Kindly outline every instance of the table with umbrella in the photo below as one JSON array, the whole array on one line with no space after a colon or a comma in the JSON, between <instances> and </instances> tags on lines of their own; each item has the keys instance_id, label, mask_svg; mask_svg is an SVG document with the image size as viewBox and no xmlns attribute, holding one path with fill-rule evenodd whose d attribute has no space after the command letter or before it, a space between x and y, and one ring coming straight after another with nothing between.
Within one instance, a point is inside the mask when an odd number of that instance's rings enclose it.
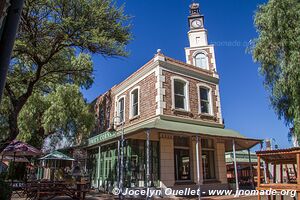
<instances>
[{"instance_id":1,"label":"table with umbrella","mask_svg":"<svg viewBox=\"0 0 300 200\"><path fill-rule=\"evenodd\" d=\"M11 172L13 172L14 174L15 163L19 163L21 162L25 163L29 163L29 159L28 161L27 157L35 157L41 155L42 153L40 150L24 142L19 141L17 140L13 140L0 154L1 158L1 162L3 161L7 161L12 163L12 168ZM14 190L19 189L21 184L23 184L18 181L15 183L14 184L13 175L11 178L11 185L13 189Z\"/></svg>"}]
</instances>

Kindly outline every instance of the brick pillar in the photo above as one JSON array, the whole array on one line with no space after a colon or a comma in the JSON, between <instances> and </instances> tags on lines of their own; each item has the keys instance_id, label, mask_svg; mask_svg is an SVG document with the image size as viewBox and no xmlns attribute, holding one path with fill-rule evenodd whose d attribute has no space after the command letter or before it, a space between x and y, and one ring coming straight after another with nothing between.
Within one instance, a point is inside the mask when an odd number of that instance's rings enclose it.
<instances>
[{"instance_id":1,"label":"brick pillar","mask_svg":"<svg viewBox=\"0 0 300 200\"><path fill-rule=\"evenodd\" d=\"M225 145L226 144L217 142L216 145L216 154L217 160L216 158L217 164L217 170L218 178L221 183L227 183L227 173L226 169L225 154Z\"/></svg>"},{"instance_id":2,"label":"brick pillar","mask_svg":"<svg viewBox=\"0 0 300 200\"><path fill-rule=\"evenodd\" d=\"M160 134L160 187L164 188L166 187L170 187L174 186L175 180L174 160L174 147L173 138L171 135L165 134Z\"/></svg>"}]
</instances>

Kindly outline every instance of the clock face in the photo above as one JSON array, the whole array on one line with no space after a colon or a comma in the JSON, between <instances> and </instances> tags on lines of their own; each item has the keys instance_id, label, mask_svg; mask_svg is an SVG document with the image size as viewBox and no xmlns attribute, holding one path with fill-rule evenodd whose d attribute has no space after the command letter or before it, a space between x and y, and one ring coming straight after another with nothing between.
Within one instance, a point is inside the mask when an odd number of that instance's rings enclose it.
<instances>
[{"instance_id":1,"label":"clock face","mask_svg":"<svg viewBox=\"0 0 300 200\"><path fill-rule=\"evenodd\" d=\"M194 28L198 28L202 27L202 21L199 19L195 19L197 20L193 20L191 23L191 26Z\"/></svg>"}]
</instances>

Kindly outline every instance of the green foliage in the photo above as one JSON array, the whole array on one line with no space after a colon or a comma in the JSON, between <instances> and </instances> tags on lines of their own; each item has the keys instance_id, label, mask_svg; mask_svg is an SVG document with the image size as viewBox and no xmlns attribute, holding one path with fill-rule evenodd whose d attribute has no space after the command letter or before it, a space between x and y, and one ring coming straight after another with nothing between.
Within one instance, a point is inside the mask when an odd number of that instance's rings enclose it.
<instances>
[{"instance_id":1,"label":"green foliage","mask_svg":"<svg viewBox=\"0 0 300 200\"><path fill-rule=\"evenodd\" d=\"M0 129L1 133L0 142L0 152L9 142L18 136L23 139L39 146L48 135L55 134L73 135L78 141L84 138L90 130L93 117L88 112L87 105L80 92L80 87L89 88L93 82L93 64L90 55L97 54L105 57L128 56L125 47L131 39L129 19L123 12L123 7L118 8L112 0L27 0L24 5L18 34L16 40L12 59L5 88L3 103L0 108Z\"/></svg>"},{"instance_id":2,"label":"green foliage","mask_svg":"<svg viewBox=\"0 0 300 200\"><path fill-rule=\"evenodd\" d=\"M254 60L260 63L260 73L264 76L265 80L264 84L270 94L271 103L279 117L285 120L286 124L293 127L296 135L300 136L300 54L300 0L270 0L267 4L260 6L255 16L255 23L259 36L254 42L253 51L253 56Z\"/></svg>"},{"instance_id":3,"label":"green foliage","mask_svg":"<svg viewBox=\"0 0 300 200\"><path fill-rule=\"evenodd\" d=\"M82 139L86 139L94 124L94 117L93 113L89 112L89 107L85 101L79 89L79 87L73 84L68 84L57 87L57 89L48 95L46 95L35 93L31 96L22 110L19 115L19 120L20 134L18 138L26 141L38 147L41 147L45 138L50 135L55 134L67 136L70 141L80 143Z\"/></svg>"}]
</instances>

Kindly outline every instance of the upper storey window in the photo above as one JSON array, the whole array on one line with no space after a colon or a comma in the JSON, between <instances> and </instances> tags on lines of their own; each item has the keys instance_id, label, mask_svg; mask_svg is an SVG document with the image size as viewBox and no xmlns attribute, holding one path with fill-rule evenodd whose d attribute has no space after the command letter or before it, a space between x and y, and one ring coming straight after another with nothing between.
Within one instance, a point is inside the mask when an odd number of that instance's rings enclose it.
<instances>
[{"instance_id":1,"label":"upper storey window","mask_svg":"<svg viewBox=\"0 0 300 200\"><path fill-rule=\"evenodd\" d=\"M206 114L210 114L210 115L212 114L211 101L211 90L209 88L200 86L199 90L200 96L200 109L201 113Z\"/></svg>"},{"instance_id":2,"label":"upper storey window","mask_svg":"<svg viewBox=\"0 0 300 200\"><path fill-rule=\"evenodd\" d=\"M120 123L124 122L125 118L125 110L124 112L125 106L125 99L126 98L122 97L118 100L117 106L118 105L117 115L119 118L119 123Z\"/></svg>"},{"instance_id":3,"label":"upper storey window","mask_svg":"<svg viewBox=\"0 0 300 200\"><path fill-rule=\"evenodd\" d=\"M178 79L173 79L173 99L173 106L175 109L179 109L188 110L188 82L184 81L186 80Z\"/></svg>"},{"instance_id":4,"label":"upper storey window","mask_svg":"<svg viewBox=\"0 0 300 200\"><path fill-rule=\"evenodd\" d=\"M195 66L200 67L200 68L208 70L208 60L207 56L203 53L198 53L195 57Z\"/></svg>"},{"instance_id":5,"label":"upper storey window","mask_svg":"<svg viewBox=\"0 0 300 200\"><path fill-rule=\"evenodd\" d=\"M131 115L130 113L131 117L130 115L131 118L139 115L139 89L137 88L135 89L131 92Z\"/></svg>"}]
</instances>

